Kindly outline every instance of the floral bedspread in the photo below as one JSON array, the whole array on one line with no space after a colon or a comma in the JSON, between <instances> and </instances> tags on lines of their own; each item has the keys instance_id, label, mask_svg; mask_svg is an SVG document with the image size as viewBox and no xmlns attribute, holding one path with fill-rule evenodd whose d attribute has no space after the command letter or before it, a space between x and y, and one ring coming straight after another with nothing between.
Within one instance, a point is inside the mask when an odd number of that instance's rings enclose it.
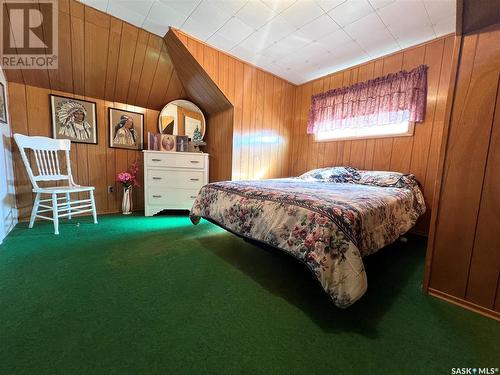
<instances>
[{"instance_id":1,"label":"floral bedspread","mask_svg":"<svg viewBox=\"0 0 500 375\"><path fill-rule=\"evenodd\" d=\"M208 219L229 230L242 236L263 242L287 252L304 262L313 273L337 306L344 308L352 304L364 294L367 288L367 280L363 264L362 257L371 254L391 243L414 226L419 216L425 212L425 205L422 194L415 180L410 176L395 188L372 185L370 179L366 184L321 182L298 178L274 179L269 180L216 182L203 186L189 214L193 223L198 223L201 217Z\"/></svg>"}]
</instances>

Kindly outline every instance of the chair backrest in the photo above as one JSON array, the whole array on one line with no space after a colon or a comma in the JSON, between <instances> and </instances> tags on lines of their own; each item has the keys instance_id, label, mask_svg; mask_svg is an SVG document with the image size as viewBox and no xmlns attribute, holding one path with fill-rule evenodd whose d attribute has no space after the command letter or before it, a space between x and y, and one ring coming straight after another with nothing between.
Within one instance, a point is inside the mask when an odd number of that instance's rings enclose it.
<instances>
[{"instance_id":1,"label":"chair backrest","mask_svg":"<svg viewBox=\"0 0 500 375\"><path fill-rule=\"evenodd\" d=\"M67 180L70 185L75 185L72 176L71 171L70 152L71 144L70 140L64 139L55 139L39 136L27 136L20 134L14 134L14 138L19 148L23 162L25 166L30 179L34 188L38 188L37 181L54 181ZM58 154L58 151L64 151L66 162L66 174L61 171ZM26 149L32 150L36 164L36 170L37 174L35 174L31 166L30 161L26 153Z\"/></svg>"}]
</instances>

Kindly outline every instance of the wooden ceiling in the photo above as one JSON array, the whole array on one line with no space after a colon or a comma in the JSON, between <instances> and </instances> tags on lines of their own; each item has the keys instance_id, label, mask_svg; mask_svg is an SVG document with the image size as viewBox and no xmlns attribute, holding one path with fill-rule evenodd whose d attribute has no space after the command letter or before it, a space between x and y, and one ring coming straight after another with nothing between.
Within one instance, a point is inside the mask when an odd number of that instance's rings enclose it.
<instances>
[{"instance_id":1,"label":"wooden ceiling","mask_svg":"<svg viewBox=\"0 0 500 375\"><path fill-rule=\"evenodd\" d=\"M183 86L172 63L163 39L155 35L95 9L73 0L59 0L59 36L58 70L4 70L8 81L96 98L154 109L160 109L171 100L185 96Z\"/></svg>"}]
</instances>

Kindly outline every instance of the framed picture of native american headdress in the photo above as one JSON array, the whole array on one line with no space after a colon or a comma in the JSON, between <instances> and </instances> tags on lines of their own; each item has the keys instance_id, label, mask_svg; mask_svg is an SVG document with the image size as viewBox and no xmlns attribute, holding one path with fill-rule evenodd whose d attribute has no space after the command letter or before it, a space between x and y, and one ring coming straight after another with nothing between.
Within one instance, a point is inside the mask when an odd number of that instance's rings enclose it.
<instances>
[{"instance_id":1,"label":"framed picture of native american headdress","mask_svg":"<svg viewBox=\"0 0 500 375\"><path fill-rule=\"evenodd\" d=\"M56 95L49 94L51 110L53 139L68 139L75 143L98 144L97 131L96 103L84 100Z\"/></svg>"}]
</instances>

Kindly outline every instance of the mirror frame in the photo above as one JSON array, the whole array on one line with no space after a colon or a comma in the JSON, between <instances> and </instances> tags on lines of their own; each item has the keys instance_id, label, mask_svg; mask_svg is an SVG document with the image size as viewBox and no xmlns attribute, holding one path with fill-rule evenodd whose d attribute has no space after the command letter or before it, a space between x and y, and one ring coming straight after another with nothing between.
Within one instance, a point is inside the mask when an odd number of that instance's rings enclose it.
<instances>
[{"instance_id":1,"label":"mirror frame","mask_svg":"<svg viewBox=\"0 0 500 375\"><path fill-rule=\"evenodd\" d=\"M188 100L184 99L177 99L172 101L168 103L160 110L158 120L158 129L161 134L162 134L161 119L161 114L167 107L168 106L177 102L190 103L188 104L194 106L197 108L201 115L204 123L202 135L202 142L206 133L207 122L203 112L199 107L199 106L192 102Z\"/></svg>"}]
</instances>

